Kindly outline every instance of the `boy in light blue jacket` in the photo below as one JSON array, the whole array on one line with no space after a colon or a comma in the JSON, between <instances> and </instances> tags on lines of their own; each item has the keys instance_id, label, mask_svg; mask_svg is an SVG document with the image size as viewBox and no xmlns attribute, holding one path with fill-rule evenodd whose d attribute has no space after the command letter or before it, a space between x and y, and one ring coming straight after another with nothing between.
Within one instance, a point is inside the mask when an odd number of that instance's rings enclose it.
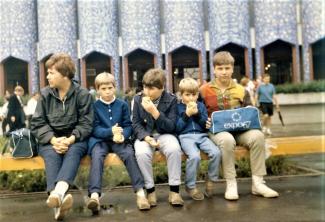
<instances>
[{"instance_id":1,"label":"boy in light blue jacket","mask_svg":"<svg viewBox=\"0 0 325 222\"><path fill-rule=\"evenodd\" d=\"M199 167L201 158L200 155L200 149L209 156L208 177L206 184L205 196L210 197L214 194L215 187L219 174L219 168L221 153L219 149L208 137L206 126L206 122L208 117L207 110L203 103L197 101L199 93L199 85L193 78L184 78L179 84L179 88L181 97L181 101L177 107L177 120L176 129L181 145L183 152L187 155L186 168L186 176L185 180L186 190L194 200L204 200L204 195L196 186L196 179L197 171Z\"/></svg>"}]
</instances>

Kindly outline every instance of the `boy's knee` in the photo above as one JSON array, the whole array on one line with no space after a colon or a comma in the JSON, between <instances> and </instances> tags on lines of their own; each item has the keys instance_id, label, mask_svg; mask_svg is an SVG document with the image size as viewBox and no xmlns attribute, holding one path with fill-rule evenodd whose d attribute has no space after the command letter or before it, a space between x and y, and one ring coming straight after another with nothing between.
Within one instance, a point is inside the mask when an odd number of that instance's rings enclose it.
<instances>
[{"instance_id":1,"label":"boy's knee","mask_svg":"<svg viewBox=\"0 0 325 222\"><path fill-rule=\"evenodd\" d=\"M201 160L200 153L196 153L198 154L190 155L189 154L188 159L189 161L200 162Z\"/></svg>"}]
</instances>

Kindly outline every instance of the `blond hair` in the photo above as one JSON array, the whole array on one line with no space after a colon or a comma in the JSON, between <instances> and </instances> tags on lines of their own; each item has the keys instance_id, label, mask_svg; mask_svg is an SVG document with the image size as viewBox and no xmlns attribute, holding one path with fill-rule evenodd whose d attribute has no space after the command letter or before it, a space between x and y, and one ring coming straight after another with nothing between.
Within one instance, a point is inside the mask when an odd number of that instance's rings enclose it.
<instances>
[{"instance_id":1,"label":"blond hair","mask_svg":"<svg viewBox=\"0 0 325 222\"><path fill-rule=\"evenodd\" d=\"M16 92L17 91L24 92L24 90L22 86L18 85L16 87L15 85L14 91Z\"/></svg>"},{"instance_id":2,"label":"blond hair","mask_svg":"<svg viewBox=\"0 0 325 222\"><path fill-rule=\"evenodd\" d=\"M105 72L98 74L95 79L95 87L97 91L101 85L106 85L111 84L115 87L116 84L114 76L112 74Z\"/></svg>"},{"instance_id":3,"label":"blond hair","mask_svg":"<svg viewBox=\"0 0 325 222\"><path fill-rule=\"evenodd\" d=\"M217 65L230 65L234 66L234 63L235 61L232 55L227 51L221 51L217 53L216 53L213 58L213 66L215 67Z\"/></svg>"},{"instance_id":4,"label":"blond hair","mask_svg":"<svg viewBox=\"0 0 325 222\"><path fill-rule=\"evenodd\" d=\"M195 94L199 92L199 85L197 81L192 78L187 77L187 78L182 79L179 84L179 90L181 94L181 95L185 92L187 92Z\"/></svg>"}]
</instances>

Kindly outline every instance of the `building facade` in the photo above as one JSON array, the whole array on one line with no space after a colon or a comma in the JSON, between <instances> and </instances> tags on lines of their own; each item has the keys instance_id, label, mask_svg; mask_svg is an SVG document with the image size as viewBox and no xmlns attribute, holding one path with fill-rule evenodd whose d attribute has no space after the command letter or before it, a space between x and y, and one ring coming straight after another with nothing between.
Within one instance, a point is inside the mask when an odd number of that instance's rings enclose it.
<instances>
[{"instance_id":1,"label":"building facade","mask_svg":"<svg viewBox=\"0 0 325 222\"><path fill-rule=\"evenodd\" d=\"M95 76L104 71L112 73L117 80L119 89L142 88L142 75L150 68L160 67L166 70L168 91L177 91L180 79L189 76L202 81L207 81L213 78L213 56L217 51L229 50L235 58L234 78L238 80L244 76L255 78L266 72L270 73L274 84L324 79L324 42L325 32L322 17L324 13L324 1L320 0L205 0L146 0L142 1L124 0L101 1L95 0L24 0L18 1L0 0L0 95L4 94L5 90L13 91L14 85L21 84L29 95L47 84L45 63L53 53L65 52L71 55L77 66L76 80L89 89L93 85Z\"/></svg>"}]
</instances>

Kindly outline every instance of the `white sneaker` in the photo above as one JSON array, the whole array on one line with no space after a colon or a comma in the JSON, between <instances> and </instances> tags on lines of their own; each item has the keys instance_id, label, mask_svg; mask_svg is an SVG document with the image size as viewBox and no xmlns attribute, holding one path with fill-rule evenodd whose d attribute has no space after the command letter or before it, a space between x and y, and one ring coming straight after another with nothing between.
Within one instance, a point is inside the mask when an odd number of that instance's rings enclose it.
<instances>
[{"instance_id":1,"label":"white sneaker","mask_svg":"<svg viewBox=\"0 0 325 222\"><path fill-rule=\"evenodd\" d=\"M265 185L265 181L264 181L262 176L257 176L253 175L252 178L252 194L257 195L259 195L268 198L278 197L279 196L278 192L277 192L273 190L267 186Z\"/></svg>"},{"instance_id":2,"label":"white sneaker","mask_svg":"<svg viewBox=\"0 0 325 222\"><path fill-rule=\"evenodd\" d=\"M227 187L226 185L225 199L230 200L238 200L239 198L237 188L237 183L235 178L233 179L226 179L226 181Z\"/></svg>"},{"instance_id":3,"label":"white sneaker","mask_svg":"<svg viewBox=\"0 0 325 222\"><path fill-rule=\"evenodd\" d=\"M71 194L68 194L63 198L62 203L58 208L54 208L55 218L55 220L63 220L64 217L67 212L72 208L73 202L73 198Z\"/></svg>"},{"instance_id":4,"label":"white sneaker","mask_svg":"<svg viewBox=\"0 0 325 222\"><path fill-rule=\"evenodd\" d=\"M272 133L270 129L271 128L267 128L266 132L268 135L272 135Z\"/></svg>"}]
</instances>

